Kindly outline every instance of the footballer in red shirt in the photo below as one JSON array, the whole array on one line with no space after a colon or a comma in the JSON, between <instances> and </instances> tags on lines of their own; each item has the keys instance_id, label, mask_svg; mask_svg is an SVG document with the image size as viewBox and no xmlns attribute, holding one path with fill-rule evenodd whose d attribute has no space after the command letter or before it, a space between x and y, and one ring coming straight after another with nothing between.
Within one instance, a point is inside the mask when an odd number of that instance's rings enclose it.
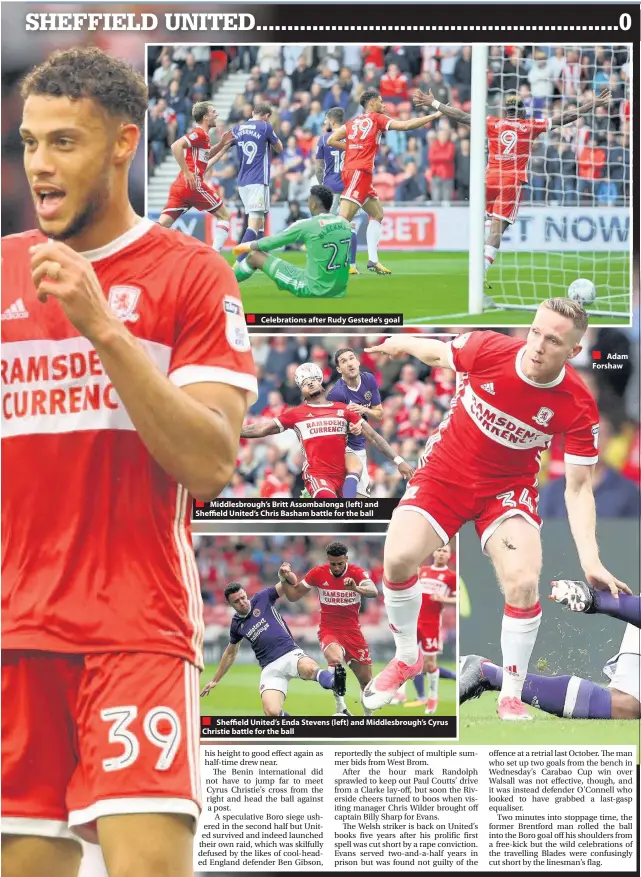
<instances>
[{"instance_id":1,"label":"footballer in red shirt","mask_svg":"<svg viewBox=\"0 0 641 877\"><path fill-rule=\"evenodd\" d=\"M525 341L491 331L469 331L448 343L399 334L366 352L414 356L428 365L454 369L460 376L458 391L437 432L430 436L416 472L393 515L386 538L384 562L384 596L397 648L396 658L373 680L364 695L364 704L373 709L390 702L399 686L422 670L422 653L415 643L421 599L416 570L439 546L448 544L466 521L474 521L483 551L490 557L506 600L501 637L504 674L498 705L499 717L506 720L530 719L520 697L541 618L537 587L542 563L537 481L542 454L557 433L565 435L566 503L571 530L586 579L594 587L614 593L630 590L601 564L597 543L592 474L597 458L599 411L586 385L569 363L580 351L589 320L581 305L568 299L549 299L540 305Z\"/></svg>"},{"instance_id":2,"label":"footballer in red shirt","mask_svg":"<svg viewBox=\"0 0 641 877\"><path fill-rule=\"evenodd\" d=\"M259 438L277 434L287 429L293 429L300 442L304 458L302 474L306 490L313 499L334 498L341 497L347 476L346 465L347 440L349 431L363 436L377 447L379 451L396 464L400 473L406 478L411 477L412 469L362 417L343 403L328 401L323 384L323 374L319 366L313 363L304 363L295 370L295 381L301 392L303 403L293 408L289 408L277 418L263 419L242 427L241 438Z\"/></svg>"},{"instance_id":3,"label":"footballer in red shirt","mask_svg":"<svg viewBox=\"0 0 641 877\"><path fill-rule=\"evenodd\" d=\"M378 257L378 245L382 231L383 207L373 186L374 161L382 135L388 130L411 131L425 126L439 117L439 113L403 121L394 119L385 114L385 104L378 90L366 89L359 100L364 113L332 131L327 141L329 147L345 151L343 175L344 190L340 199L339 215L351 222L361 208L366 212L369 218L366 236L368 251L368 270L384 275L392 274L390 270L381 264Z\"/></svg>"},{"instance_id":4,"label":"footballer in red shirt","mask_svg":"<svg viewBox=\"0 0 641 877\"><path fill-rule=\"evenodd\" d=\"M110 873L156 874L158 863L177 877L193 876L193 834L200 810L198 688L204 629L198 572L189 534L190 495L202 499L218 496L233 472L243 417L257 394L255 370L237 286L227 262L205 245L136 216L128 198L128 174L144 123L148 97L145 82L129 65L92 47L56 52L28 74L22 84L24 164L39 228L2 240L2 696L2 804L3 870L26 877L76 875L82 853L76 835L100 844Z\"/></svg>"},{"instance_id":5,"label":"footballer in red shirt","mask_svg":"<svg viewBox=\"0 0 641 877\"><path fill-rule=\"evenodd\" d=\"M356 565L349 563L347 546L340 542L331 542L326 549L327 563L314 567L299 582L289 563L282 564L279 570L279 577L284 584L288 598L296 602L316 587L321 607L321 614L318 635L321 648L329 666L349 664L363 691L372 678L370 652L359 623L359 615L362 597L378 598L378 591L368 572ZM351 715L343 697L335 693L336 713ZM372 715L371 711L365 708L365 715Z\"/></svg>"},{"instance_id":6,"label":"footballer in red shirt","mask_svg":"<svg viewBox=\"0 0 641 877\"><path fill-rule=\"evenodd\" d=\"M522 99L517 95L508 95L504 101L504 114L499 117L490 116L486 120L486 132L488 143L488 160L486 170L486 212L488 229L484 252L485 275L495 260L504 233L516 218L521 197L522 185L528 181L527 171L534 142L541 133L575 122L579 117L593 112L598 106L607 106L611 97L609 90L605 88L597 97L585 101L575 109L544 119L535 119L528 116ZM414 96L416 107L432 107L461 124L470 125L470 113L435 100L432 93L417 91Z\"/></svg>"},{"instance_id":7,"label":"footballer in red shirt","mask_svg":"<svg viewBox=\"0 0 641 877\"><path fill-rule=\"evenodd\" d=\"M216 146L212 148L208 130L216 125L217 113L211 101L199 101L192 106L192 116L196 124L192 130L174 142L171 147L172 153L180 169L180 173L171 185L167 202L160 215L159 224L167 228L191 208L210 213L215 217L216 221L213 239L213 248L217 251L221 250L228 238L230 226L230 215L220 197L204 179L207 170L221 158L234 145L234 135L227 131Z\"/></svg>"}]
</instances>

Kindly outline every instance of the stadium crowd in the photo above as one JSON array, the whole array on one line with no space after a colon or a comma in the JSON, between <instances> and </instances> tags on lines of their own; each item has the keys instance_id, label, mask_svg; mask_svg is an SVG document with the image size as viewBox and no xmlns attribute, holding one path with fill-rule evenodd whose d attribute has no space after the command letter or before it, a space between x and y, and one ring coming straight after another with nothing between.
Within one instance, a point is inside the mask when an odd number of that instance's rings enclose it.
<instances>
[{"instance_id":1,"label":"stadium crowd","mask_svg":"<svg viewBox=\"0 0 641 877\"><path fill-rule=\"evenodd\" d=\"M190 108L194 101L216 97L217 87L229 71L246 71L244 91L236 96L227 119L220 118L212 139L217 142L226 127L250 118L256 101L266 101L273 106L272 122L286 149L272 162L272 202L302 202L315 181L314 149L328 109L340 105L348 118L360 113L359 97L366 88L379 88L389 115L403 120L417 114L410 99L414 89L431 90L437 99L469 112L471 91L471 46L322 46L314 47L266 45L259 47L160 47L150 50L149 65L150 96L149 153L150 173L166 153L170 143L190 126ZM489 47L488 78L488 113L498 113L505 95L519 93L529 115L539 119L567 110L608 86L612 94L611 104L585 116L576 123L537 139L523 200L551 204L621 205L629 203L630 163L630 67L627 46L579 48L567 46L493 46ZM412 133L391 131L385 135L376 160L374 182L382 201L453 203L469 199L470 152L469 128L443 118ZM220 186L227 201L236 201L236 157L234 149L214 167L211 182Z\"/></svg>"}]
</instances>

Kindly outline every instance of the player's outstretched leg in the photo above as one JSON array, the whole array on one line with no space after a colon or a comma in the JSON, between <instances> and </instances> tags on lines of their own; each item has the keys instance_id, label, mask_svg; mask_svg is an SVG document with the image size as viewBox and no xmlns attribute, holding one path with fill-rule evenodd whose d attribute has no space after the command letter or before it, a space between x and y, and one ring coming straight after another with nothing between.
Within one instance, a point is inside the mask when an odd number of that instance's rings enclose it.
<instances>
[{"instance_id":1,"label":"player's outstretched leg","mask_svg":"<svg viewBox=\"0 0 641 877\"><path fill-rule=\"evenodd\" d=\"M376 198L371 198L365 204L363 208L367 214L369 219L366 231L366 237L368 253L368 258L367 269L380 275L389 275L393 272L380 263L378 253L378 246L382 231L383 209L380 201Z\"/></svg>"},{"instance_id":2,"label":"player's outstretched leg","mask_svg":"<svg viewBox=\"0 0 641 877\"><path fill-rule=\"evenodd\" d=\"M439 671L439 675L440 679L456 680L456 673L444 667L439 665L438 667Z\"/></svg>"},{"instance_id":3,"label":"player's outstretched leg","mask_svg":"<svg viewBox=\"0 0 641 877\"><path fill-rule=\"evenodd\" d=\"M582 581L558 580L551 583L552 587L551 599L572 611L590 614L604 614L641 628L641 599L640 595L619 594L618 598L613 596L609 591L598 591Z\"/></svg>"},{"instance_id":4,"label":"player's outstretched leg","mask_svg":"<svg viewBox=\"0 0 641 877\"><path fill-rule=\"evenodd\" d=\"M396 656L366 687L363 693L363 703L366 708L375 710L389 704L402 684L422 672L423 666L422 653L417 643L417 626L422 597L416 572L420 564L439 547L443 544L443 540L424 516L413 510L400 507L395 513L390 523L385 543L383 592L389 623L396 644Z\"/></svg>"},{"instance_id":5,"label":"player's outstretched leg","mask_svg":"<svg viewBox=\"0 0 641 877\"><path fill-rule=\"evenodd\" d=\"M437 664L433 659L429 660L430 656L426 656L426 665L425 669L427 684L427 699L425 705L425 714L428 715L435 713L438 707L438 698L439 670Z\"/></svg>"},{"instance_id":6,"label":"player's outstretched leg","mask_svg":"<svg viewBox=\"0 0 641 877\"><path fill-rule=\"evenodd\" d=\"M342 647L337 643L330 643L323 651L330 670L334 670L338 666L344 666L345 653ZM335 710L336 714L341 713L350 717L351 714L348 709L345 701L344 696L334 693L335 703Z\"/></svg>"},{"instance_id":7,"label":"player's outstretched leg","mask_svg":"<svg viewBox=\"0 0 641 877\"><path fill-rule=\"evenodd\" d=\"M608 719L612 717L612 702L611 691L593 682L571 675L546 677L528 673L522 690L522 700L526 703L558 717L587 719ZM503 683L504 672L502 668L479 656L461 657L461 676L459 700L461 704L470 698L479 696L486 690L500 691Z\"/></svg>"},{"instance_id":8,"label":"player's outstretched leg","mask_svg":"<svg viewBox=\"0 0 641 877\"><path fill-rule=\"evenodd\" d=\"M229 235L231 216L223 204L211 213L215 220L215 227L213 237L213 249L219 253L226 242Z\"/></svg>"},{"instance_id":9,"label":"player's outstretched leg","mask_svg":"<svg viewBox=\"0 0 641 877\"><path fill-rule=\"evenodd\" d=\"M499 718L510 721L531 719L523 704L521 695L530 659L535 643L541 620L541 609L538 600L538 583L542 561L540 534L537 527L520 515L502 521L489 538L482 536L482 543L493 563L498 579L506 600L501 631L501 646L503 657L503 670L502 685L497 708Z\"/></svg>"}]
</instances>

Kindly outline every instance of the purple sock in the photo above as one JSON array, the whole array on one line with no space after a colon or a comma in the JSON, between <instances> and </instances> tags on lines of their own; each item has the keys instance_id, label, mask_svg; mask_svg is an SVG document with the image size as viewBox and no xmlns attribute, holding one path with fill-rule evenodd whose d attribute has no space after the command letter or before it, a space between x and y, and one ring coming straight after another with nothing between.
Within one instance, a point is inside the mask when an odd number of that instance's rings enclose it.
<instances>
[{"instance_id":1,"label":"purple sock","mask_svg":"<svg viewBox=\"0 0 641 877\"><path fill-rule=\"evenodd\" d=\"M594 596L593 611L597 613L604 614L631 624L637 628L641 628L641 597L637 595L632 595L620 593L618 599L612 596L609 591L595 591Z\"/></svg>"},{"instance_id":2,"label":"purple sock","mask_svg":"<svg viewBox=\"0 0 641 877\"><path fill-rule=\"evenodd\" d=\"M265 234L264 228L257 233L257 239L259 240L263 238L264 238Z\"/></svg>"},{"instance_id":3,"label":"purple sock","mask_svg":"<svg viewBox=\"0 0 641 877\"><path fill-rule=\"evenodd\" d=\"M280 716L289 716L290 714L286 712L282 711L281 710Z\"/></svg>"},{"instance_id":4,"label":"purple sock","mask_svg":"<svg viewBox=\"0 0 641 877\"><path fill-rule=\"evenodd\" d=\"M533 674L527 674L522 696L523 702L560 717L573 718L611 718L611 695L609 690L593 682L572 676L564 676L546 677ZM483 675L491 682L493 689L498 690L502 687L503 669L491 663L483 663Z\"/></svg>"},{"instance_id":5,"label":"purple sock","mask_svg":"<svg viewBox=\"0 0 641 877\"><path fill-rule=\"evenodd\" d=\"M357 474L353 473L347 475L342 488L342 498L356 498L358 485L360 478Z\"/></svg>"},{"instance_id":6,"label":"purple sock","mask_svg":"<svg viewBox=\"0 0 641 877\"><path fill-rule=\"evenodd\" d=\"M439 668L439 673L440 679L447 679L456 680L456 673L450 670L439 665L438 670Z\"/></svg>"},{"instance_id":7,"label":"purple sock","mask_svg":"<svg viewBox=\"0 0 641 877\"><path fill-rule=\"evenodd\" d=\"M315 680L325 689L331 690L333 686L334 678L334 672L331 670L324 669L320 669L316 671Z\"/></svg>"},{"instance_id":8,"label":"purple sock","mask_svg":"<svg viewBox=\"0 0 641 877\"><path fill-rule=\"evenodd\" d=\"M425 678L424 674L420 674L413 678L414 685L419 699L425 699Z\"/></svg>"},{"instance_id":9,"label":"purple sock","mask_svg":"<svg viewBox=\"0 0 641 877\"><path fill-rule=\"evenodd\" d=\"M358 242L357 235L357 231L353 228L351 235L351 264L355 266L356 260Z\"/></svg>"},{"instance_id":10,"label":"purple sock","mask_svg":"<svg viewBox=\"0 0 641 877\"><path fill-rule=\"evenodd\" d=\"M248 227L244 234L242 238L241 243L249 242L250 243L254 241L258 238L257 232L253 229ZM247 254L241 254L237 261L240 262L246 258Z\"/></svg>"}]
</instances>

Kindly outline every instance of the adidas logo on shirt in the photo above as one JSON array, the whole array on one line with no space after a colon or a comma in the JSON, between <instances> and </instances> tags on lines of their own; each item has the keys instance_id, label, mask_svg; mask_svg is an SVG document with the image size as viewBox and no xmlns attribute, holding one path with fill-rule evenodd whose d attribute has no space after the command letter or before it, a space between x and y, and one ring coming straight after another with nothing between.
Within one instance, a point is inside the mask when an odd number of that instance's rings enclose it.
<instances>
[{"instance_id":1,"label":"adidas logo on shirt","mask_svg":"<svg viewBox=\"0 0 641 877\"><path fill-rule=\"evenodd\" d=\"M494 385L492 382L488 382L490 383L481 384L481 389L485 390L487 392L492 395L495 395Z\"/></svg>"},{"instance_id":2,"label":"adidas logo on shirt","mask_svg":"<svg viewBox=\"0 0 641 877\"><path fill-rule=\"evenodd\" d=\"M29 313L25 307L22 299L20 298L4 310L0 316L1 320L6 320L25 319L29 317Z\"/></svg>"}]
</instances>

